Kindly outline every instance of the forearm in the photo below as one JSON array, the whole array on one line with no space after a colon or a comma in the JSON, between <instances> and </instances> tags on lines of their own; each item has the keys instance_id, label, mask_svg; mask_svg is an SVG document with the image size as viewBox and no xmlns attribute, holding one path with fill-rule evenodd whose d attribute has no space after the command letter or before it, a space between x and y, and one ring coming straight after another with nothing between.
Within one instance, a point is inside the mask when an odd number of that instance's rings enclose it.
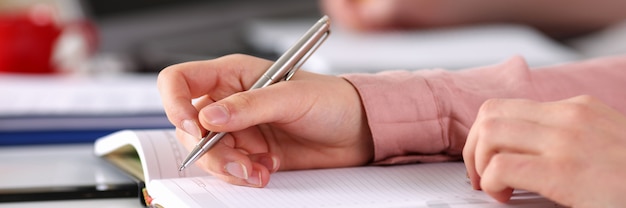
<instances>
[{"instance_id":1,"label":"forearm","mask_svg":"<svg viewBox=\"0 0 626 208\"><path fill-rule=\"evenodd\" d=\"M360 93L374 142L376 163L393 163L442 161L460 159L465 140L479 108L485 100L492 98L524 98L542 101L556 100L582 94L587 94L597 97L612 106L618 106L626 103L625 97L616 95L626 86L626 69L626 58L605 59L550 67L531 71L522 58L513 58L505 63L457 72L441 70L400 71L386 72L373 75L353 74L343 76L350 81ZM621 106L621 112L626 112L626 106Z\"/></svg>"}]
</instances>

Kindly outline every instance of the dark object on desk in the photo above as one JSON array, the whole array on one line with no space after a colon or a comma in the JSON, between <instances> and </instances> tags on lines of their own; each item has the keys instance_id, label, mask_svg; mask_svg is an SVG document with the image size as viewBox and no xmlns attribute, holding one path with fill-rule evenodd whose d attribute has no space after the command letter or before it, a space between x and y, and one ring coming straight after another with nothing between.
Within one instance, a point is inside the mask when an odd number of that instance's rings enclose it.
<instances>
[{"instance_id":1,"label":"dark object on desk","mask_svg":"<svg viewBox=\"0 0 626 208\"><path fill-rule=\"evenodd\" d=\"M49 145L4 147L0 148L0 167L6 167L0 174L0 202L30 201L105 198L138 197L142 184L92 154L93 144L73 145Z\"/></svg>"},{"instance_id":2,"label":"dark object on desk","mask_svg":"<svg viewBox=\"0 0 626 208\"><path fill-rule=\"evenodd\" d=\"M134 197L138 197L138 184L117 184L115 185L107 186L102 189L97 186L58 187L47 187L35 188L13 189L0 190L0 202L36 201L59 200L76 199L99 198L111 198Z\"/></svg>"}]
</instances>

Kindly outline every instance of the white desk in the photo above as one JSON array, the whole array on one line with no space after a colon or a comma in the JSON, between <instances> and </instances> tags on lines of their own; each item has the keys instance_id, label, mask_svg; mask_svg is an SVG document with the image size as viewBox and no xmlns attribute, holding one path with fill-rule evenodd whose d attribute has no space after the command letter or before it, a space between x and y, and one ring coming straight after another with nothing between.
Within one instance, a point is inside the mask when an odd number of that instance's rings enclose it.
<instances>
[{"instance_id":1,"label":"white desk","mask_svg":"<svg viewBox=\"0 0 626 208\"><path fill-rule=\"evenodd\" d=\"M26 146L0 146L0 189L17 188L68 186L119 184L124 184L132 183L132 180L101 161L93 153L93 144L71 144L67 145L48 145ZM123 198L98 199L58 200L23 202L0 202L0 207L75 207L114 207L118 208L135 207L142 207L138 198L134 197L125 197Z\"/></svg>"}]
</instances>

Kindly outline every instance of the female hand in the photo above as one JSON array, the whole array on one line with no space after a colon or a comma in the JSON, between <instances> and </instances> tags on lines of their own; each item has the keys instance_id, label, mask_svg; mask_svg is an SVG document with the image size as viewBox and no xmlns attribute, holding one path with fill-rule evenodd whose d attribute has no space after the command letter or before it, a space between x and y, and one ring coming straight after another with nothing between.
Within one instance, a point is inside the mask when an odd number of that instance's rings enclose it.
<instances>
[{"instance_id":1,"label":"female hand","mask_svg":"<svg viewBox=\"0 0 626 208\"><path fill-rule=\"evenodd\" d=\"M505 202L510 199L513 189L520 189L536 192L563 205L571 207L620 207L626 204L626 198L622 197L626 190L626 145L626 118L623 114L588 96L580 96L556 102L540 103L527 100L489 100L481 107L476 120L470 131L463 154L469 175L474 188L483 190L501 202Z\"/></svg>"},{"instance_id":2,"label":"female hand","mask_svg":"<svg viewBox=\"0 0 626 208\"><path fill-rule=\"evenodd\" d=\"M205 130L219 132L230 132L195 163L218 178L233 184L257 187L265 187L269 181L270 173L280 170L287 170L354 166L366 164L373 158L373 144L359 95L350 83L339 77L314 74L301 70L297 72L291 80L251 91L246 91L271 64L269 61L245 55L231 55L213 60L184 63L168 67L159 74L158 84L167 116L176 127L177 137L189 151L196 145Z\"/></svg>"}]
</instances>

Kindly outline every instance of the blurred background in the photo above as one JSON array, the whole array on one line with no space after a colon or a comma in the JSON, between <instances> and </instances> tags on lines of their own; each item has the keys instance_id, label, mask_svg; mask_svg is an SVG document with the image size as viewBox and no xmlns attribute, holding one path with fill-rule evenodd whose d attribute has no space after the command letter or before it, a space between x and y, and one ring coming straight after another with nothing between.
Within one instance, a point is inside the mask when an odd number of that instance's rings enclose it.
<instances>
[{"instance_id":1,"label":"blurred background","mask_svg":"<svg viewBox=\"0 0 626 208\"><path fill-rule=\"evenodd\" d=\"M248 0L135 0L131 1L121 0L82 0L83 7L98 29L100 37L100 52L104 55L128 62L131 70L144 71L157 71L170 64L185 61L213 58L232 53L245 53L263 56L245 43L245 26L249 21L261 18L275 18L316 17L320 15L317 1L303 0L266 0L262 1Z\"/></svg>"},{"instance_id":2,"label":"blurred background","mask_svg":"<svg viewBox=\"0 0 626 208\"><path fill-rule=\"evenodd\" d=\"M319 16L317 1L293 0L268 0L264 1L244 0L135 0L131 1L117 0L1 0L0 5L0 40L3 56L12 58L0 58L0 70L22 72L26 71L41 72L56 70L126 71L155 72L170 64L185 61L212 58L231 53L255 53L242 40L242 30L246 22L252 19L280 17ZM19 55L24 62L28 59L45 61L45 55L56 58L54 66L43 67L39 65L24 67L29 64L16 63ZM28 54L17 54L16 51L28 51ZM32 55L33 51L41 51L40 55ZM51 50L49 56L44 50ZM38 41L47 43L34 44ZM27 24L33 26L28 29ZM19 67L28 69L14 69Z\"/></svg>"},{"instance_id":3,"label":"blurred background","mask_svg":"<svg viewBox=\"0 0 626 208\"><path fill-rule=\"evenodd\" d=\"M23 73L50 73L68 71L74 73L86 74L118 72L156 72L169 65L186 61L208 59L232 53L244 53L272 59L281 52L316 19L322 16L318 1L304 0L135 0L130 1L116 0L1 0L0 5L0 71ZM471 27L405 31L388 34L351 34L335 27L329 42L311 60L313 69L324 68L321 72L328 72L329 67L342 70L333 72L362 72L354 69L347 71L342 69L376 66L376 69L364 69L365 73L389 69L407 68L411 69L432 68L456 69L495 63L516 54L525 55L531 66L551 64L626 51L626 45L614 39L625 34L623 27L564 42L550 39L533 28L520 25L476 25ZM455 57L455 61L442 60L441 57ZM320 63L319 56L325 59Z\"/></svg>"}]
</instances>

